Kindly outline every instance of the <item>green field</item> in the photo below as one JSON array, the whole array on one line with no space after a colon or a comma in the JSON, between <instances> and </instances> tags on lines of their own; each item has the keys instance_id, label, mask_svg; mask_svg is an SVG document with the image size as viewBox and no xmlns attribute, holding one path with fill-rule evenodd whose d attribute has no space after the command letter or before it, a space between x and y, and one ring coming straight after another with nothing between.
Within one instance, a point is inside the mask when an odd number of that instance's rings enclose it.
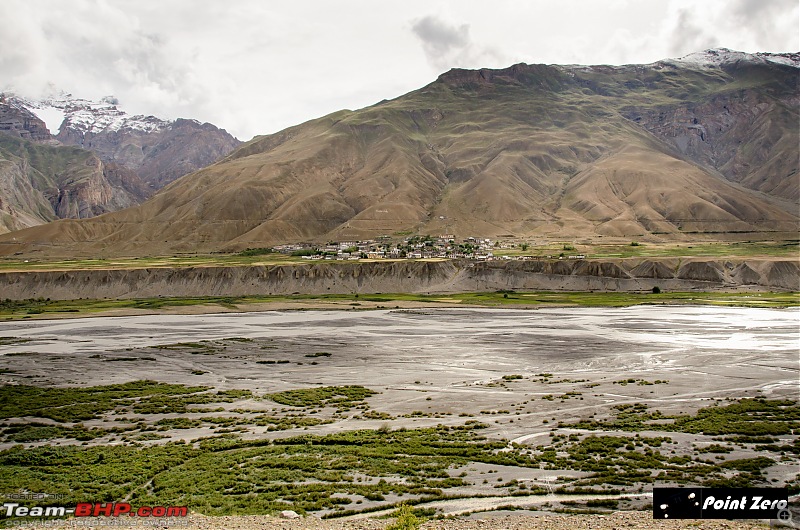
<instances>
[{"instance_id":1,"label":"green field","mask_svg":"<svg viewBox=\"0 0 800 530\"><path fill-rule=\"evenodd\" d=\"M19 271L23 272L61 270L98 270L152 268L179 268L203 266L232 266L288 264L308 262L301 258L278 253L258 254L252 255L246 252L235 254L220 254L186 255L105 259L70 259L56 260L44 259L40 260L34 259L0 259L0 271Z\"/></svg>"},{"instance_id":2,"label":"green field","mask_svg":"<svg viewBox=\"0 0 800 530\"><path fill-rule=\"evenodd\" d=\"M604 243L558 242L542 245L529 245L524 252L518 245L511 249L498 248L494 250L494 255L525 256L540 257L583 254L588 259L611 258L682 257L735 258L769 257L774 258L800 258L800 240L761 241L711 242L655 243L632 240L627 243Z\"/></svg>"},{"instance_id":3,"label":"green field","mask_svg":"<svg viewBox=\"0 0 800 530\"><path fill-rule=\"evenodd\" d=\"M84 316L122 309L136 309L150 311L191 306L215 306L235 310L246 310L254 304L259 304L258 310L269 310L269 304L295 304L297 309L395 309L400 302L428 305L495 307L536 307L559 306L620 307L650 304L678 304L778 308L794 307L800 305L800 292L777 293L773 292L753 293L688 292L634 293L563 292L501 292L441 294L370 294L290 295L223 297L174 297L106 300L49 300L45 299L11 300L0 300L0 318L13 319L55 316Z\"/></svg>"}]
</instances>

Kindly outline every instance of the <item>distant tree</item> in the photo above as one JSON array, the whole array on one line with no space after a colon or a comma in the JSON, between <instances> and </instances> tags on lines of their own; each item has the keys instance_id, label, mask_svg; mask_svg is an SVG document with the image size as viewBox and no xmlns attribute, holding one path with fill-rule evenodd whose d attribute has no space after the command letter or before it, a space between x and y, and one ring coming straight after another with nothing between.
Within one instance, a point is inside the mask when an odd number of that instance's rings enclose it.
<instances>
[{"instance_id":1,"label":"distant tree","mask_svg":"<svg viewBox=\"0 0 800 530\"><path fill-rule=\"evenodd\" d=\"M422 522L415 516L411 507L407 505L402 505L397 512L397 520L392 525L388 526L386 530L417 530Z\"/></svg>"}]
</instances>

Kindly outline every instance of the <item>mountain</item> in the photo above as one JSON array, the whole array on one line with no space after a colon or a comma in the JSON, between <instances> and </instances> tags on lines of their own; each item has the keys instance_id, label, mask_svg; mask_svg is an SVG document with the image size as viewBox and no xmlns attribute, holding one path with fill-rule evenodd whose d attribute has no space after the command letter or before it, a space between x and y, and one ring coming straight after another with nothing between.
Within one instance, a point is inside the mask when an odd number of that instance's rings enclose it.
<instances>
[{"instance_id":1,"label":"mountain","mask_svg":"<svg viewBox=\"0 0 800 530\"><path fill-rule=\"evenodd\" d=\"M98 102L75 98L67 93L28 103L39 111L63 113L63 118L55 138L65 145L76 145L97 153L103 160L112 161L137 173L147 185L156 190L184 175L211 164L240 145L239 141L225 131L211 124L189 119L165 120L150 116L137 115L132 116L119 109L117 98L107 97Z\"/></svg>"},{"instance_id":2,"label":"mountain","mask_svg":"<svg viewBox=\"0 0 800 530\"><path fill-rule=\"evenodd\" d=\"M103 162L95 153L75 147L66 147L53 137L45 122L23 105L0 96L0 184L0 233L16 230L49 222L61 218L86 218L138 204L153 193L135 172L111 162Z\"/></svg>"},{"instance_id":3,"label":"mountain","mask_svg":"<svg viewBox=\"0 0 800 530\"><path fill-rule=\"evenodd\" d=\"M246 143L219 162L170 184L143 205L88 220L58 222L0 237L0 253L58 242L71 252L114 254L236 249L295 241L346 240L404 233L575 238L596 236L630 238L683 239L692 233L722 238L796 234L798 227L798 119L800 54L749 54L719 49L646 65L606 66L515 65L505 69L451 70L423 89L356 111L341 111Z\"/></svg>"},{"instance_id":4,"label":"mountain","mask_svg":"<svg viewBox=\"0 0 800 530\"><path fill-rule=\"evenodd\" d=\"M41 224L59 218L86 218L138 204L162 187L182 176L210 164L231 151L241 143L225 131L210 124L184 119L168 121L151 116L131 116L118 108L118 102L112 97L94 102L62 94L38 100L27 99L10 94L1 94L0 99L0 166L0 232ZM86 151L77 155L73 146Z\"/></svg>"}]
</instances>

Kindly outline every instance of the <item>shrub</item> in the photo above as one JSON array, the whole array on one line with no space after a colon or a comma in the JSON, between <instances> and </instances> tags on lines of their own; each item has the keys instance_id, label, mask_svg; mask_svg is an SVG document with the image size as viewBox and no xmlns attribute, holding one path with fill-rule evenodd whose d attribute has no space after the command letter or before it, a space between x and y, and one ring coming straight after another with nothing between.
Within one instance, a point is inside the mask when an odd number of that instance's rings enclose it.
<instances>
[{"instance_id":1,"label":"shrub","mask_svg":"<svg viewBox=\"0 0 800 530\"><path fill-rule=\"evenodd\" d=\"M385 529L387 530L417 530L421 522L414 514L412 508L407 505L403 505L398 509L396 521Z\"/></svg>"}]
</instances>

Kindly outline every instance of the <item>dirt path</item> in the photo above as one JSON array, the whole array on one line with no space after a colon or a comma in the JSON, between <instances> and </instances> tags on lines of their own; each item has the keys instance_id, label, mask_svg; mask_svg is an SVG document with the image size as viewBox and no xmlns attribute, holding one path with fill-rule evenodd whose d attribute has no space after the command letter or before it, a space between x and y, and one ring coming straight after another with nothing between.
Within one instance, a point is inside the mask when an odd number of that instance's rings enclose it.
<instances>
[{"instance_id":1,"label":"dirt path","mask_svg":"<svg viewBox=\"0 0 800 530\"><path fill-rule=\"evenodd\" d=\"M528 514L502 514L486 515L479 518L434 520L423 523L420 530L615 530L626 529L649 530L672 530L688 528L710 530L764 530L770 527L768 521L682 520L654 521L650 512L614 512L606 515ZM149 528L195 530L383 530L392 523L393 519L331 520L325 521L311 517L290 519L268 516L231 516L209 517L192 515L186 518L152 520L138 526ZM111 524L114 518L107 518L103 521L86 519L85 521L69 520L60 525L47 524L47 528L58 530L68 530L76 528L99 530L121 524ZM16 527L31 530L43 527L39 525L25 525Z\"/></svg>"}]
</instances>

